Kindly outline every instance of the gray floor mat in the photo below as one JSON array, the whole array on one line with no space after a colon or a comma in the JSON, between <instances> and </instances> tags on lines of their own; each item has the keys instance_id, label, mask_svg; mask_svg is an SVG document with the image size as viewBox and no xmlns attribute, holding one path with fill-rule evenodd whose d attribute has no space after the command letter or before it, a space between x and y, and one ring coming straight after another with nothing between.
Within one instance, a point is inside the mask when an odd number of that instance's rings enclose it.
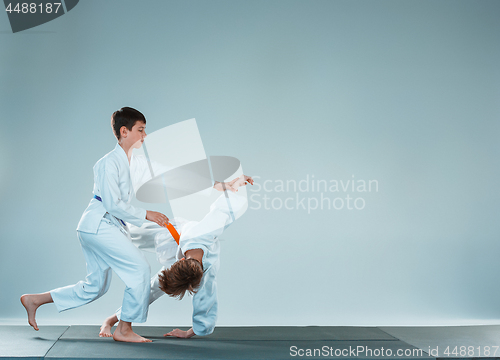
<instances>
[{"instance_id":1,"label":"gray floor mat","mask_svg":"<svg viewBox=\"0 0 500 360\"><path fill-rule=\"evenodd\" d=\"M83 339L85 340L63 339L59 340L49 352L45 358L50 359L76 359L80 360L101 358L108 359L176 359L180 360L195 359L234 359L238 360L249 359L272 359L276 360L296 358L326 358L319 352L326 351L330 358L374 359L397 358L397 351L407 351L405 359L431 359L414 347L398 340L382 341L291 341L287 340L279 341L244 341L236 340L214 341L186 339L170 339L154 339L153 343L138 344L122 343L114 342L111 338L106 341ZM312 349L312 355L318 356L307 356L306 349ZM335 350L341 355L342 349L346 356L335 356ZM366 349L372 350L371 356L367 356ZM304 355L299 357L299 351L304 351ZM356 354L355 350L363 350ZM318 349L316 355L314 349Z\"/></svg>"},{"instance_id":2,"label":"gray floor mat","mask_svg":"<svg viewBox=\"0 0 500 360\"><path fill-rule=\"evenodd\" d=\"M0 326L0 357L3 359L8 358L39 359L44 357L45 355L58 339L68 328L68 326L41 326L39 331L35 331L31 326L19 325L13 325L9 326Z\"/></svg>"},{"instance_id":3,"label":"gray floor mat","mask_svg":"<svg viewBox=\"0 0 500 360\"><path fill-rule=\"evenodd\" d=\"M322 326L292 327L264 326L266 327L216 327L214 333L208 336L202 337L194 337L190 340L205 340L209 341L236 340L240 341L251 340L259 340L263 341L272 340L312 340L316 341L323 340L397 340L397 339L383 331L375 327L344 327ZM95 338L99 332L99 326L71 326L62 338L67 339ZM153 338L162 338L164 334L177 327L173 326L158 327L144 326L134 326L135 331L142 336ZM187 330L189 328L183 327L178 327L183 330Z\"/></svg>"},{"instance_id":4,"label":"gray floor mat","mask_svg":"<svg viewBox=\"0 0 500 360\"><path fill-rule=\"evenodd\" d=\"M430 327L380 327L380 329L397 338L407 343L422 349L427 352L434 350L431 354L437 357L452 358L457 358L461 357L460 350L465 350L466 357L500 357L500 325L483 325L479 326L444 326ZM452 353L457 346L455 355ZM447 355L444 351L448 351Z\"/></svg>"}]
</instances>

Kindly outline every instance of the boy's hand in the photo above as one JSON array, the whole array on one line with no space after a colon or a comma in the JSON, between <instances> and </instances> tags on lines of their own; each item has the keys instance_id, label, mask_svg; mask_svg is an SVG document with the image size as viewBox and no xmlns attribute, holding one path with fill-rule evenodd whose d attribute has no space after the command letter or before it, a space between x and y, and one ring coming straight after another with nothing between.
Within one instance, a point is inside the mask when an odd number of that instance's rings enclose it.
<instances>
[{"instance_id":1,"label":"boy's hand","mask_svg":"<svg viewBox=\"0 0 500 360\"><path fill-rule=\"evenodd\" d=\"M170 336L180 338L190 338L195 335L193 330L192 328L187 331L183 331L179 329L175 329L166 334L164 334L165 337L169 337Z\"/></svg>"},{"instance_id":2,"label":"boy's hand","mask_svg":"<svg viewBox=\"0 0 500 360\"><path fill-rule=\"evenodd\" d=\"M248 184L249 182L252 186L254 183L254 181L252 177L251 176L243 175L243 177L246 183L245 182L245 186L247 182Z\"/></svg>"},{"instance_id":3,"label":"boy's hand","mask_svg":"<svg viewBox=\"0 0 500 360\"><path fill-rule=\"evenodd\" d=\"M228 182L223 183L219 182L216 181L214 186L212 187L215 189L219 191L223 191L225 190L235 192L236 190L232 187L231 183L226 183Z\"/></svg>"},{"instance_id":4,"label":"boy's hand","mask_svg":"<svg viewBox=\"0 0 500 360\"><path fill-rule=\"evenodd\" d=\"M229 185L237 191L237 190L240 186L244 186L250 183L252 186L254 183L254 181L252 177L245 175L243 175L229 182Z\"/></svg>"},{"instance_id":5,"label":"boy's hand","mask_svg":"<svg viewBox=\"0 0 500 360\"><path fill-rule=\"evenodd\" d=\"M146 214L146 219L150 221L154 222L163 227L167 226L165 224L169 222L169 218L163 214L159 212L154 211L150 211L148 210Z\"/></svg>"},{"instance_id":6,"label":"boy's hand","mask_svg":"<svg viewBox=\"0 0 500 360\"><path fill-rule=\"evenodd\" d=\"M254 183L254 181L252 177L245 175L243 175L237 178L236 178L229 182L221 183L216 181L214 186L212 187L216 189L216 190L220 191L229 190L227 191L237 192L240 186L244 186L250 183L252 186Z\"/></svg>"}]
</instances>

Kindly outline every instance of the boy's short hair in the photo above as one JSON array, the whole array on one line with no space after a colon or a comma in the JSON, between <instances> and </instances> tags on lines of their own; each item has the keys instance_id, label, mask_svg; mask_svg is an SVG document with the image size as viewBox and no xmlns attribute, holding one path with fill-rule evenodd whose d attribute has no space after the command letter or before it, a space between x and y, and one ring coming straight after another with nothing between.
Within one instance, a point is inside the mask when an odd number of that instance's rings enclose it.
<instances>
[{"instance_id":1,"label":"boy's short hair","mask_svg":"<svg viewBox=\"0 0 500 360\"><path fill-rule=\"evenodd\" d=\"M185 260L180 260L175 263L168 269L161 272L159 276L159 285L160 289L170 296L182 299L187 290L190 294L195 294L201 282L203 275L203 271L199 262L194 259L187 259Z\"/></svg>"},{"instance_id":2,"label":"boy's short hair","mask_svg":"<svg viewBox=\"0 0 500 360\"><path fill-rule=\"evenodd\" d=\"M137 110L129 107L124 107L112 113L111 121L111 125L115 136L119 141L120 137L120 130L122 126L125 126L128 130L132 130L132 128L138 120L146 123L145 116Z\"/></svg>"}]
</instances>

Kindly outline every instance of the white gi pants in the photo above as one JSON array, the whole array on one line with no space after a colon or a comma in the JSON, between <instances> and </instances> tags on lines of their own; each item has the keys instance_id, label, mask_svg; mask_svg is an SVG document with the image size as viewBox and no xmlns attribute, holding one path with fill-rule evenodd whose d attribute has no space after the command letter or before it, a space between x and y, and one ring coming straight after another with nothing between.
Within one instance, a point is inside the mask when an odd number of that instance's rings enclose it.
<instances>
[{"instance_id":1,"label":"white gi pants","mask_svg":"<svg viewBox=\"0 0 500 360\"><path fill-rule=\"evenodd\" d=\"M162 263L164 266L150 279L148 291L149 297L148 306L166 293L159 288L159 276L163 270L167 269L176 262L177 244L170 234L168 229L161 227L154 223L148 223L140 227L129 224L128 225L131 231L132 241L139 249L151 250L155 249L154 240L157 235L163 234L168 243L168 251L163 252ZM116 311L117 318L123 320L123 306ZM178 230L178 225L175 221L171 221Z\"/></svg>"},{"instance_id":2,"label":"white gi pants","mask_svg":"<svg viewBox=\"0 0 500 360\"><path fill-rule=\"evenodd\" d=\"M97 233L93 234L77 231L86 262L87 268L87 274L86 279L75 284L50 291L53 300L59 312L81 306L97 299L108 291L113 270L126 285L122 306L122 321L144 323L147 319L150 288L150 267L145 257L138 248L134 246L124 230L112 223L109 217L102 219Z\"/></svg>"},{"instance_id":3,"label":"white gi pants","mask_svg":"<svg viewBox=\"0 0 500 360\"><path fill-rule=\"evenodd\" d=\"M152 277L150 281L150 286L149 299L148 306L166 293L162 291L159 286L159 276L163 270L165 270L169 268L175 261L175 258L174 261L168 266L164 266L159 270L157 274ZM123 305L121 308L117 309L116 313L115 313L119 321L124 319L122 314L123 312Z\"/></svg>"}]
</instances>

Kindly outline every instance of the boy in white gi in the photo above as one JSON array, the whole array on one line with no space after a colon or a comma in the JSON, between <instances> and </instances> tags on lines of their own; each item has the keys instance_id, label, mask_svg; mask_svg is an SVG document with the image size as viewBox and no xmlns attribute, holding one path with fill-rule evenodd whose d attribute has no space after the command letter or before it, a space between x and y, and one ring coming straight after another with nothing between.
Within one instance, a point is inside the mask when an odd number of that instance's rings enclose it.
<instances>
[{"instance_id":1,"label":"boy in white gi","mask_svg":"<svg viewBox=\"0 0 500 360\"><path fill-rule=\"evenodd\" d=\"M140 227L146 219L161 225L168 222L168 218L159 212L149 211L130 205L134 193L130 177L129 167L133 149L141 146L146 136L146 120L143 114L132 108L125 107L112 114L111 125L118 142L115 149L99 160L94 167L94 196L82 216L77 228L77 232L86 261L87 269L86 279L76 284L60 288L44 293L23 295L20 300L27 311L29 324L36 330L38 329L35 317L37 308L44 304L54 302L59 312L86 304L97 299L107 292L110 285L112 270L122 279L126 286L122 306L122 317L113 336L116 341L137 342L148 342L152 341L133 333L131 322L145 322L147 318L150 287L150 267L142 252L133 245L126 222Z\"/></svg>"},{"instance_id":2,"label":"boy in white gi","mask_svg":"<svg viewBox=\"0 0 500 360\"><path fill-rule=\"evenodd\" d=\"M254 180L250 177L244 175L228 183L217 183L213 188L224 192L212 205L208 214L199 222L176 218L171 222L180 234L179 247L169 232L154 225L133 229L139 244L143 245L154 240L158 260L165 266L156 275L151 278L151 288L149 303L153 302L165 293L173 297L181 299L187 291L193 294L193 327L187 331L175 329L164 335L187 338L197 335L202 336L211 334L214 330L218 308L217 299L216 276L219 266L219 259L220 247L218 238L227 227L232 223L239 212L245 210L246 198L236 195L237 189L249 183L253 185ZM123 315L123 307L115 314L107 318L101 327L100 337L111 337L111 328Z\"/></svg>"}]
</instances>

